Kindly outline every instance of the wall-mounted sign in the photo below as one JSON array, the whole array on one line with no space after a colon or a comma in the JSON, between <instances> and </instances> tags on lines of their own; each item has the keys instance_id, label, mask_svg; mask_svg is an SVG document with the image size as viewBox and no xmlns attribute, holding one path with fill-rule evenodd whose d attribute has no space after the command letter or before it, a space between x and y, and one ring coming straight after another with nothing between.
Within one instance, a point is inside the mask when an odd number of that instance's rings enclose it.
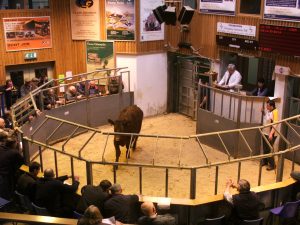
<instances>
[{"instance_id":1,"label":"wall-mounted sign","mask_svg":"<svg viewBox=\"0 0 300 225\"><path fill-rule=\"evenodd\" d=\"M199 0L199 9L201 13L210 14L216 14L223 15L234 16L235 15L236 7L236 0Z\"/></svg>"},{"instance_id":2,"label":"wall-mounted sign","mask_svg":"<svg viewBox=\"0 0 300 225\"><path fill-rule=\"evenodd\" d=\"M36 49L51 48L52 45L50 19L49 15L44 17L21 17L3 18L4 31L5 39L6 51L15 51L32 49Z\"/></svg>"},{"instance_id":3,"label":"wall-mounted sign","mask_svg":"<svg viewBox=\"0 0 300 225\"><path fill-rule=\"evenodd\" d=\"M160 24L155 17L152 10L158 7L159 6L164 4L164 0L140 0L140 16L141 20L140 25L140 41L149 41L164 40L164 24Z\"/></svg>"},{"instance_id":4,"label":"wall-mounted sign","mask_svg":"<svg viewBox=\"0 0 300 225\"><path fill-rule=\"evenodd\" d=\"M265 0L264 13L264 18L267 19L283 20L288 21L293 21L300 22L300 0Z\"/></svg>"},{"instance_id":5,"label":"wall-mounted sign","mask_svg":"<svg viewBox=\"0 0 300 225\"><path fill-rule=\"evenodd\" d=\"M115 68L114 46L114 41L86 41L86 54L87 72L89 72L101 69L111 68ZM97 78L105 77L105 73L99 74L99 72ZM106 84L106 80L100 80L100 84Z\"/></svg>"},{"instance_id":6,"label":"wall-mounted sign","mask_svg":"<svg viewBox=\"0 0 300 225\"><path fill-rule=\"evenodd\" d=\"M239 35L254 37L256 36L256 26L245 25L228 23L218 22L217 25L217 32L222 33L232 34Z\"/></svg>"},{"instance_id":7,"label":"wall-mounted sign","mask_svg":"<svg viewBox=\"0 0 300 225\"><path fill-rule=\"evenodd\" d=\"M26 60L30 60L37 59L37 53L35 52L27 52L29 53L25 53L24 58Z\"/></svg>"},{"instance_id":8,"label":"wall-mounted sign","mask_svg":"<svg viewBox=\"0 0 300 225\"><path fill-rule=\"evenodd\" d=\"M99 0L89 0L84 1L74 0L70 0L71 17L72 39L75 40L100 40L100 11Z\"/></svg>"},{"instance_id":9,"label":"wall-mounted sign","mask_svg":"<svg viewBox=\"0 0 300 225\"><path fill-rule=\"evenodd\" d=\"M216 41L218 45L220 45L233 48L249 50L258 50L259 44L258 46L258 41L249 39L245 39L233 37L218 35L216 35Z\"/></svg>"},{"instance_id":10,"label":"wall-mounted sign","mask_svg":"<svg viewBox=\"0 0 300 225\"><path fill-rule=\"evenodd\" d=\"M110 40L135 40L135 0L106 0L105 10L106 12L106 31L107 39Z\"/></svg>"}]
</instances>

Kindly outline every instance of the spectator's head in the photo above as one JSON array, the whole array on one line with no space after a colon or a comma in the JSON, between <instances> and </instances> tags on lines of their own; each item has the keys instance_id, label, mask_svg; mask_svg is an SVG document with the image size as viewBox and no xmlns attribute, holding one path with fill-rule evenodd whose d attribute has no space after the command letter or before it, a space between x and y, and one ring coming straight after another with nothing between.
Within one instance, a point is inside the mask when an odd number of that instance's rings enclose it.
<instances>
[{"instance_id":1,"label":"spectator's head","mask_svg":"<svg viewBox=\"0 0 300 225\"><path fill-rule=\"evenodd\" d=\"M36 86L39 82L39 79L35 77L33 78L32 79L32 84L33 82Z\"/></svg>"},{"instance_id":2,"label":"spectator's head","mask_svg":"<svg viewBox=\"0 0 300 225\"><path fill-rule=\"evenodd\" d=\"M95 88L96 87L96 83L93 79L92 82L91 80L89 84L91 88Z\"/></svg>"},{"instance_id":3,"label":"spectator's head","mask_svg":"<svg viewBox=\"0 0 300 225\"><path fill-rule=\"evenodd\" d=\"M110 187L112 186L111 182L107 180L102 180L99 185L102 189L104 192L108 192Z\"/></svg>"},{"instance_id":4,"label":"spectator's head","mask_svg":"<svg viewBox=\"0 0 300 225\"><path fill-rule=\"evenodd\" d=\"M37 162L31 162L29 166L29 172L35 176L35 178L38 174L40 170L40 164Z\"/></svg>"},{"instance_id":5,"label":"spectator's head","mask_svg":"<svg viewBox=\"0 0 300 225\"><path fill-rule=\"evenodd\" d=\"M72 94L76 94L77 92L77 90L75 86L70 86L68 89L68 91Z\"/></svg>"},{"instance_id":6,"label":"spectator's head","mask_svg":"<svg viewBox=\"0 0 300 225\"><path fill-rule=\"evenodd\" d=\"M266 107L268 111L272 111L276 108L275 101L273 100L268 100L266 106Z\"/></svg>"},{"instance_id":7,"label":"spectator's head","mask_svg":"<svg viewBox=\"0 0 300 225\"><path fill-rule=\"evenodd\" d=\"M122 192L122 190L121 185L116 183L117 184L113 184L110 188L110 190L113 195L117 194L121 194Z\"/></svg>"},{"instance_id":8,"label":"spectator's head","mask_svg":"<svg viewBox=\"0 0 300 225\"><path fill-rule=\"evenodd\" d=\"M257 84L258 88L263 88L265 84L265 82L264 78L260 78L257 80Z\"/></svg>"},{"instance_id":9,"label":"spectator's head","mask_svg":"<svg viewBox=\"0 0 300 225\"><path fill-rule=\"evenodd\" d=\"M5 127L5 120L2 118L0 118L0 129L4 129Z\"/></svg>"},{"instance_id":10,"label":"spectator's head","mask_svg":"<svg viewBox=\"0 0 300 225\"><path fill-rule=\"evenodd\" d=\"M14 149L17 148L17 140L15 135L15 131L12 130L12 131L7 132L7 137L5 141L5 146L10 149Z\"/></svg>"},{"instance_id":11,"label":"spectator's head","mask_svg":"<svg viewBox=\"0 0 300 225\"><path fill-rule=\"evenodd\" d=\"M141 210L145 216L150 217L151 217L157 214L156 209L153 203L151 202L144 202L141 206Z\"/></svg>"},{"instance_id":12,"label":"spectator's head","mask_svg":"<svg viewBox=\"0 0 300 225\"><path fill-rule=\"evenodd\" d=\"M54 90L53 89L49 89L48 91L48 95L51 96L55 95L54 94Z\"/></svg>"},{"instance_id":13,"label":"spectator's head","mask_svg":"<svg viewBox=\"0 0 300 225\"><path fill-rule=\"evenodd\" d=\"M53 169L49 168L45 170L44 173L44 178L54 178L54 173Z\"/></svg>"},{"instance_id":14,"label":"spectator's head","mask_svg":"<svg viewBox=\"0 0 300 225\"><path fill-rule=\"evenodd\" d=\"M82 76L80 84L83 85L85 85L86 81L86 79L87 78L83 77Z\"/></svg>"},{"instance_id":15,"label":"spectator's head","mask_svg":"<svg viewBox=\"0 0 300 225\"><path fill-rule=\"evenodd\" d=\"M96 225L101 224L103 217L101 213L97 207L93 205L91 205L85 210L83 218L87 223L87 224L92 225Z\"/></svg>"},{"instance_id":16,"label":"spectator's head","mask_svg":"<svg viewBox=\"0 0 300 225\"><path fill-rule=\"evenodd\" d=\"M25 78L24 83L25 86L30 86L31 84L31 80L27 78Z\"/></svg>"},{"instance_id":17,"label":"spectator's head","mask_svg":"<svg viewBox=\"0 0 300 225\"><path fill-rule=\"evenodd\" d=\"M239 193L245 193L249 192L251 187L250 188L250 184L247 180L243 179L240 179L237 186L237 191L238 189Z\"/></svg>"},{"instance_id":18,"label":"spectator's head","mask_svg":"<svg viewBox=\"0 0 300 225\"><path fill-rule=\"evenodd\" d=\"M6 86L8 87L12 87L13 85L13 84L12 80L8 79L10 80L6 80Z\"/></svg>"},{"instance_id":19,"label":"spectator's head","mask_svg":"<svg viewBox=\"0 0 300 225\"><path fill-rule=\"evenodd\" d=\"M227 69L229 73L229 74L233 74L236 69L235 65L233 64L229 64L227 68Z\"/></svg>"}]
</instances>

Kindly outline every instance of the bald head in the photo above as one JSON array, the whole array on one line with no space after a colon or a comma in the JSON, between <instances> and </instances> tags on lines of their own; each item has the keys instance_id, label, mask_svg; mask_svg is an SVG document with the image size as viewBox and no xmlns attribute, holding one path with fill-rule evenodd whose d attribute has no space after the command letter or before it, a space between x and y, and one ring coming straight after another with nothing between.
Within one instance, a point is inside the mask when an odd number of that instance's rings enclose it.
<instances>
[{"instance_id":1,"label":"bald head","mask_svg":"<svg viewBox=\"0 0 300 225\"><path fill-rule=\"evenodd\" d=\"M76 90L75 86L70 86L68 89L70 93L76 93L77 90Z\"/></svg>"},{"instance_id":2,"label":"bald head","mask_svg":"<svg viewBox=\"0 0 300 225\"><path fill-rule=\"evenodd\" d=\"M44 178L54 178L54 173L53 169L49 168L45 170L44 173Z\"/></svg>"},{"instance_id":3,"label":"bald head","mask_svg":"<svg viewBox=\"0 0 300 225\"><path fill-rule=\"evenodd\" d=\"M91 205L85 210L84 215L84 216L86 219L93 220L94 222L98 221L96 222L101 222L103 218L103 217L100 211L96 206L92 205ZM93 223L91 224L95 224L97 223Z\"/></svg>"},{"instance_id":4,"label":"bald head","mask_svg":"<svg viewBox=\"0 0 300 225\"><path fill-rule=\"evenodd\" d=\"M0 118L0 128L3 129L5 128L5 122L3 118Z\"/></svg>"},{"instance_id":5,"label":"bald head","mask_svg":"<svg viewBox=\"0 0 300 225\"><path fill-rule=\"evenodd\" d=\"M150 216L156 215L156 209L153 203L151 202L144 202L141 206L141 210L145 216L152 217Z\"/></svg>"}]
</instances>

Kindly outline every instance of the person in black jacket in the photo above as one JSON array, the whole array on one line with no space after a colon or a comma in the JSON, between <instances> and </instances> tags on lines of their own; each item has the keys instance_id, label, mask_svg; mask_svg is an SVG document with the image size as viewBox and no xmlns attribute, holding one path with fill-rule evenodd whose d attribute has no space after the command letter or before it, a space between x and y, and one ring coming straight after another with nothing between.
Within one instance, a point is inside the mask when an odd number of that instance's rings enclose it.
<instances>
[{"instance_id":1,"label":"person in black jacket","mask_svg":"<svg viewBox=\"0 0 300 225\"><path fill-rule=\"evenodd\" d=\"M246 220L251 220L258 219L259 217L259 210L263 204L264 203L261 203L256 194L256 193L250 191L250 183L246 180L243 179L239 180L238 184L234 184L231 179L229 179L226 184L226 188L224 194L224 196L225 200L229 202L233 207L233 212L231 220L236 224L240 224L241 221ZM230 188L236 188L239 193L235 195L230 194Z\"/></svg>"},{"instance_id":2,"label":"person in black jacket","mask_svg":"<svg viewBox=\"0 0 300 225\"><path fill-rule=\"evenodd\" d=\"M98 186L88 185L82 187L81 192L82 195L79 201L77 206L76 211L82 214L90 205L95 205L101 211L99 212L103 212L103 207L104 203L109 197L109 192L108 194L109 189L112 185L110 181L106 180L102 180Z\"/></svg>"},{"instance_id":3,"label":"person in black jacket","mask_svg":"<svg viewBox=\"0 0 300 225\"><path fill-rule=\"evenodd\" d=\"M49 212L51 216L62 217L72 217L73 211L69 204L66 204L64 200L65 195L75 194L78 188L79 184L79 178L75 176L72 185L65 184L60 180L54 178L54 171L51 169L46 169L44 172L44 178L39 179L36 184L35 203L36 204L41 207L46 207Z\"/></svg>"},{"instance_id":4,"label":"person in black jacket","mask_svg":"<svg viewBox=\"0 0 300 225\"><path fill-rule=\"evenodd\" d=\"M40 164L37 162L31 162L29 166L29 173L25 173L20 176L17 182L16 190L21 194L22 194L29 197L29 198L32 202L34 200L35 190L35 185L38 178L37 176L40 171Z\"/></svg>"},{"instance_id":5,"label":"person in black jacket","mask_svg":"<svg viewBox=\"0 0 300 225\"><path fill-rule=\"evenodd\" d=\"M156 209L153 203L151 202L144 202L141 206L141 210L145 216L140 217L138 220L138 225L175 225L176 223L176 218L169 214L161 215L159 215L157 214Z\"/></svg>"},{"instance_id":6,"label":"person in black jacket","mask_svg":"<svg viewBox=\"0 0 300 225\"><path fill-rule=\"evenodd\" d=\"M121 184L114 184L110 189L112 195L110 199L107 200L104 204L104 214L105 218L108 218L114 216L117 221L124 223L134 223L136 219L135 217L135 213L138 209L139 203L138 205L139 199L140 198L136 195L123 195L122 193L122 189L120 185Z\"/></svg>"},{"instance_id":7,"label":"person in black jacket","mask_svg":"<svg viewBox=\"0 0 300 225\"><path fill-rule=\"evenodd\" d=\"M23 158L19 151L17 149L17 144L16 140L14 136L8 132L2 130L0 133L0 197L10 200L12 198L14 190L15 190L15 176L16 172L19 168L24 162Z\"/></svg>"}]
</instances>

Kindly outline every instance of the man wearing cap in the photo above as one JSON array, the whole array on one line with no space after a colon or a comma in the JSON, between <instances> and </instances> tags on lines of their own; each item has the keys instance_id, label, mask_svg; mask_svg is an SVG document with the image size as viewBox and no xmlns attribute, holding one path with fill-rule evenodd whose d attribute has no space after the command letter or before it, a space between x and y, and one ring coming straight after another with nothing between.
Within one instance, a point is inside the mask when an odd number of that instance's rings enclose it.
<instances>
[{"instance_id":1,"label":"man wearing cap","mask_svg":"<svg viewBox=\"0 0 300 225\"><path fill-rule=\"evenodd\" d=\"M227 90L230 89L232 89L237 85L241 83L242 78L241 74L237 71L235 65L233 64L229 64L227 68L227 70L221 80L220 80L216 86L216 87Z\"/></svg>"},{"instance_id":2,"label":"man wearing cap","mask_svg":"<svg viewBox=\"0 0 300 225\"><path fill-rule=\"evenodd\" d=\"M104 204L104 213L105 217L110 217L114 216L117 221L124 223L131 224L129 223L134 223L136 219L135 216L136 212L138 212L139 204L139 199L137 195L123 195L122 193L122 189L120 185L121 184L113 184L110 189L112 195L110 199L107 200Z\"/></svg>"},{"instance_id":3,"label":"man wearing cap","mask_svg":"<svg viewBox=\"0 0 300 225\"><path fill-rule=\"evenodd\" d=\"M20 89L21 97L23 97L27 95L28 94L33 90L34 90L34 85L33 85L31 80L27 78L26 78L24 83L21 87Z\"/></svg>"}]
</instances>

